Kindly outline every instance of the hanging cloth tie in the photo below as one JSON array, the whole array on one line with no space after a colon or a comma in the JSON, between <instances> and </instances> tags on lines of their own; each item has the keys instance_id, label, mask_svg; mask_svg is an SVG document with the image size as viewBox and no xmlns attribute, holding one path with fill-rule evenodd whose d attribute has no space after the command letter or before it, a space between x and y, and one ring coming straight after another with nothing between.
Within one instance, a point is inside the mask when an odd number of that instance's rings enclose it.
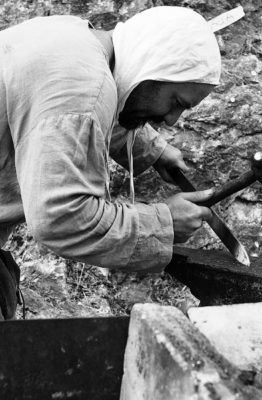
<instances>
[{"instance_id":1,"label":"hanging cloth tie","mask_svg":"<svg viewBox=\"0 0 262 400\"><path fill-rule=\"evenodd\" d=\"M133 163L133 147L135 139L138 129L134 129L136 130L132 130L128 131L127 138L127 151L129 167L130 187L130 200L131 204L134 204L135 198L134 182Z\"/></svg>"}]
</instances>

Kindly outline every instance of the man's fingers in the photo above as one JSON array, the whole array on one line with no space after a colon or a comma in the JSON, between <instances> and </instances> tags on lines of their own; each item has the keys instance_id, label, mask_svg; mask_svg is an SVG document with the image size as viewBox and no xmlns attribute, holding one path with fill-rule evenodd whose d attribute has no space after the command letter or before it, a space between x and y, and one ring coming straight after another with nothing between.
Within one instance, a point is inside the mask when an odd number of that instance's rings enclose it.
<instances>
[{"instance_id":1,"label":"man's fingers","mask_svg":"<svg viewBox=\"0 0 262 400\"><path fill-rule=\"evenodd\" d=\"M184 199L194 203L200 203L201 205L201 202L209 199L213 195L214 191L213 189L208 189L206 190L193 192L181 193ZM205 207L199 206L200 212L200 218L203 220L207 221L211 220L212 216L212 211L207 207Z\"/></svg>"},{"instance_id":2,"label":"man's fingers","mask_svg":"<svg viewBox=\"0 0 262 400\"><path fill-rule=\"evenodd\" d=\"M200 206L201 212L201 214L202 220L209 221L210 221L212 217L212 213L211 209L208 209L210 208Z\"/></svg>"},{"instance_id":3,"label":"man's fingers","mask_svg":"<svg viewBox=\"0 0 262 400\"><path fill-rule=\"evenodd\" d=\"M196 230L200 228L204 220L209 221L212 217L212 211L207 207L200 205L202 201L206 200L213 194L213 190L204 190L206 191L181 193L172 196L167 199L166 202L170 210L173 221L174 232L175 242L182 242L186 241L189 237L193 235ZM199 204L195 204L196 201Z\"/></svg>"},{"instance_id":4,"label":"man's fingers","mask_svg":"<svg viewBox=\"0 0 262 400\"><path fill-rule=\"evenodd\" d=\"M214 190L212 189L207 189L207 190L191 192L185 192L181 193L184 199L190 201L194 203L200 203L207 200L213 196L214 192Z\"/></svg>"},{"instance_id":5,"label":"man's fingers","mask_svg":"<svg viewBox=\"0 0 262 400\"><path fill-rule=\"evenodd\" d=\"M174 166L180 169L184 172L188 172L190 169L185 163L183 157L182 152L178 149L174 147L170 146L170 166Z\"/></svg>"},{"instance_id":6,"label":"man's fingers","mask_svg":"<svg viewBox=\"0 0 262 400\"><path fill-rule=\"evenodd\" d=\"M190 169L185 163L182 157L180 158L182 159L178 159L176 165L176 166L184 172L188 172Z\"/></svg>"}]
</instances>

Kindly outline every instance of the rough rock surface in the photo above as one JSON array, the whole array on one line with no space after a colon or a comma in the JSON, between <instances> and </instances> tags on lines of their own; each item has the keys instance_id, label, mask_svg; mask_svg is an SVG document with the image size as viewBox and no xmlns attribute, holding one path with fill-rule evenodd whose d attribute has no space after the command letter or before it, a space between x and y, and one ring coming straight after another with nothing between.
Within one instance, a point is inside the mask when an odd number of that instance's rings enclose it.
<instances>
[{"instance_id":1,"label":"rough rock surface","mask_svg":"<svg viewBox=\"0 0 262 400\"><path fill-rule=\"evenodd\" d=\"M158 305L147 305L136 304L132 310L129 328L129 333L124 362L124 371L120 400L140 400L145 399L164 400L205 400L214 400L261 399L261 381L244 380L241 371L228 362L225 358L218 353L205 336L198 331L179 310L173 307L162 307Z\"/></svg>"},{"instance_id":2,"label":"rough rock surface","mask_svg":"<svg viewBox=\"0 0 262 400\"><path fill-rule=\"evenodd\" d=\"M192 294L198 298L200 302L200 306L207 306L242 303L254 303L262 301L262 257L254 257L250 259L251 262L249 267L240 263L232 257L230 253L222 252L219 250L208 250L196 249L174 246L173 258L165 270L168 273L190 288Z\"/></svg>"},{"instance_id":3,"label":"rough rock surface","mask_svg":"<svg viewBox=\"0 0 262 400\"><path fill-rule=\"evenodd\" d=\"M262 321L258 316L262 310L262 303L243 304L220 306L192 308L187 312L191 321L209 340L219 353L226 357L229 361L242 370L249 371L250 375L255 377L262 376Z\"/></svg>"}]
</instances>

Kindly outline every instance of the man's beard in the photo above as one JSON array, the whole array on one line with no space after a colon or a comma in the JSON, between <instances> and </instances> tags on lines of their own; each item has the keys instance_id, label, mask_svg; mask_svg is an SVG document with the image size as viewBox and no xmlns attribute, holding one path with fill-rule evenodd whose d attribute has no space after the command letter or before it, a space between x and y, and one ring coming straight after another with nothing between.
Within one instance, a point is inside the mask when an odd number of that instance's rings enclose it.
<instances>
[{"instance_id":1,"label":"man's beard","mask_svg":"<svg viewBox=\"0 0 262 400\"><path fill-rule=\"evenodd\" d=\"M137 117L129 113L121 112L120 111L119 118L119 124L125 128L125 129L130 130L136 129L140 127L142 128L146 123L152 121L155 123L159 123L163 122L163 118L161 117Z\"/></svg>"}]
</instances>

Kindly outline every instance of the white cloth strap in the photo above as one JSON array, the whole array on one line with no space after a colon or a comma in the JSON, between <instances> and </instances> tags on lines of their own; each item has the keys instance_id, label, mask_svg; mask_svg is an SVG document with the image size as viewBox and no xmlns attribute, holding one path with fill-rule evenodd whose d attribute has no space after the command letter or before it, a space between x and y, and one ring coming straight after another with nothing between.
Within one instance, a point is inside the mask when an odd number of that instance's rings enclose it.
<instances>
[{"instance_id":1,"label":"white cloth strap","mask_svg":"<svg viewBox=\"0 0 262 400\"><path fill-rule=\"evenodd\" d=\"M133 170L134 172L133 163L133 152L132 152L135 139L137 133L137 129L133 130L130 130L127 135L127 151L129 167L130 187L130 200L131 204L134 204L135 199L134 180L134 175Z\"/></svg>"}]
</instances>

